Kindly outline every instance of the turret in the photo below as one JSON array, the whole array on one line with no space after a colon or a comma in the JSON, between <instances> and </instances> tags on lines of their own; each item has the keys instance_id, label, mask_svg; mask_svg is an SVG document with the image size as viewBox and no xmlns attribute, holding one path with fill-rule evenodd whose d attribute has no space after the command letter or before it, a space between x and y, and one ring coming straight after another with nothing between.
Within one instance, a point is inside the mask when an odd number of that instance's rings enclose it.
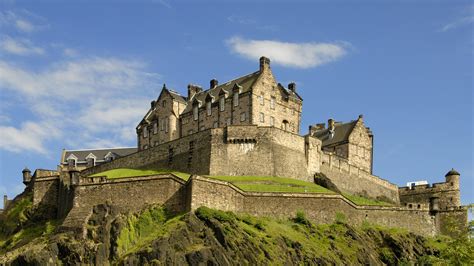
<instances>
[{"instance_id":1,"label":"turret","mask_svg":"<svg viewBox=\"0 0 474 266\"><path fill-rule=\"evenodd\" d=\"M458 172L453 168L445 175L446 180L446 184L447 183L454 187L454 189L459 189L460 183L459 184L460 178L460 173Z\"/></svg>"},{"instance_id":2,"label":"turret","mask_svg":"<svg viewBox=\"0 0 474 266\"><path fill-rule=\"evenodd\" d=\"M31 182L31 171L26 167L22 170L23 182L26 186L27 185Z\"/></svg>"}]
</instances>

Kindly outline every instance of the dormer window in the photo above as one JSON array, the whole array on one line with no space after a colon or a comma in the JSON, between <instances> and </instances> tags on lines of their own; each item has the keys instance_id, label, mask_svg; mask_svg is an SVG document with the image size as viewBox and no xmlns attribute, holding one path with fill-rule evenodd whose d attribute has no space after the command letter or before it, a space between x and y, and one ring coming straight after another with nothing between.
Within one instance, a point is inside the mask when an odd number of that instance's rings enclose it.
<instances>
[{"instance_id":1,"label":"dormer window","mask_svg":"<svg viewBox=\"0 0 474 266\"><path fill-rule=\"evenodd\" d=\"M235 91L233 95L233 102L234 106L238 106L239 104L239 95L238 91Z\"/></svg>"},{"instance_id":2,"label":"dormer window","mask_svg":"<svg viewBox=\"0 0 474 266\"><path fill-rule=\"evenodd\" d=\"M153 134L157 134L158 132L158 123L156 120L153 124Z\"/></svg>"},{"instance_id":3,"label":"dormer window","mask_svg":"<svg viewBox=\"0 0 474 266\"><path fill-rule=\"evenodd\" d=\"M106 154L105 158L104 158L106 162L109 162L114 160L115 159L115 155L111 152L110 152Z\"/></svg>"},{"instance_id":4,"label":"dormer window","mask_svg":"<svg viewBox=\"0 0 474 266\"><path fill-rule=\"evenodd\" d=\"M276 98L272 96L271 99L270 103L270 107L271 109L275 109L275 102Z\"/></svg>"},{"instance_id":5,"label":"dormer window","mask_svg":"<svg viewBox=\"0 0 474 266\"><path fill-rule=\"evenodd\" d=\"M87 167L92 167L96 165L96 156L93 154L91 153L85 158L87 163Z\"/></svg>"},{"instance_id":6,"label":"dormer window","mask_svg":"<svg viewBox=\"0 0 474 266\"><path fill-rule=\"evenodd\" d=\"M67 160L68 166L73 167L77 166L76 165L76 160L72 158Z\"/></svg>"},{"instance_id":7,"label":"dormer window","mask_svg":"<svg viewBox=\"0 0 474 266\"><path fill-rule=\"evenodd\" d=\"M224 111L225 109L225 100L224 96L221 96L220 100L219 98L219 105L220 111Z\"/></svg>"},{"instance_id":8,"label":"dormer window","mask_svg":"<svg viewBox=\"0 0 474 266\"><path fill-rule=\"evenodd\" d=\"M208 101L206 104L207 115L210 116L212 115L212 105L211 101Z\"/></svg>"},{"instance_id":9,"label":"dormer window","mask_svg":"<svg viewBox=\"0 0 474 266\"><path fill-rule=\"evenodd\" d=\"M193 118L195 121L198 120L198 107L196 104L193 108Z\"/></svg>"}]
</instances>

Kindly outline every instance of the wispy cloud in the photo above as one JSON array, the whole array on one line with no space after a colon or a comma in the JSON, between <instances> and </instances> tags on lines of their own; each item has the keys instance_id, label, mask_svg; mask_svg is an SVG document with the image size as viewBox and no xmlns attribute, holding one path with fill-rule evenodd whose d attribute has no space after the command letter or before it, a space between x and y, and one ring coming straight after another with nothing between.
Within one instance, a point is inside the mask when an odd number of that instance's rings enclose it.
<instances>
[{"instance_id":1,"label":"wispy cloud","mask_svg":"<svg viewBox=\"0 0 474 266\"><path fill-rule=\"evenodd\" d=\"M46 148L44 145L44 141L62 136L60 131L59 131L53 126L45 122L39 123L29 121L24 123L18 128L7 126L0 126L0 147L5 150L14 152L29 151L44 154L48 153Z\"/></svg>"},{"instance_id":2,"label":"wispy cloud","mask_svg":"<svg viewBox=\"0 0 474 266\"><path fill-rule=\"evenodd\" d=\"M11 11L0 11L0 26L8 27L12 27L16 29L21 32L28 33L38 31L44 29L48 27L44 18L41 17L26 10L21 10L16 12L9 10Z\"/></svg>"},{"instance_id":3,"label":"wispy cloud","mask_svg":"<svg viewBox=\"0 0 474 266\"><path fill-rule=\"evenodd\" d=\"M456 29L464 26L468 26L474 23L474 5L472 5L463 10L464 15L463 15L452 21L442 26L439 30L440 32L444 32Z\"/></svg>"},{"instance_id":4,"label":"wispy cloud","mask_svg":"<svg viewBox=\"0 0 474 266\"><path fill-rule=\"evenodd\" d=\"M48 141L62 139L62 143L78 148L99 142L102 136L107 139L108 143L122 146L133 141L134 128L148 107L148 102L150 97L147 93L156 83L159 75L145 71L146 65L138 60L128 60L116 58L90 57L63 61L54 63L44 69L36 71L4 61L0 61L0 91L7 90L14 94L21 96L28 103L31 113L35 115L35 122L30 121L17 127L0 123L1 138L0 149L16 152L31 151L38 153L46 153Z\"/></svg>"},{"instance_id":5,"label":"wispy cloud","mask_svg":"<svg viewBox=\"0 0 474 266\"><path fill-rule=\"evenodd\" d=\"M318 43L314 42L306 43L294 43L271 40L258 40L244 39L240 37L233 37L225 41L232 51L249 59L253 60L257 59L261 56L267 56L276 64L288 67L303 68L308 68L315 67L335 61L341 58L347 54L349 45L348 43Z\"/></svg>"},{"instance_id":6,"label":"wispy cloud","mask_svg":"<svg viewBox=\"0 0 474 266\"><path fill-rule=\"evenodd\" d=\"M232 23L237 24L254 27L255 29L265 31L277 31L278 27L274 25L269 25L260 23L255 19L244 16L238 15L232 15L228 17L227 16L227 20Z\"/></svg>"},{"instance_id":7,"label":"wispy cloud","mask_svg":"<svg viewBox=\"0 0 474 266\"><path fill-rule=\"evenodd\" d=\"M34 45L30 40L23 38L19 38L15 39L8 36L4 36L0 38L0 51L16 55L26 56L27 55L43 55L45 52L43 48Z\"/></svg>"}]
</instances>

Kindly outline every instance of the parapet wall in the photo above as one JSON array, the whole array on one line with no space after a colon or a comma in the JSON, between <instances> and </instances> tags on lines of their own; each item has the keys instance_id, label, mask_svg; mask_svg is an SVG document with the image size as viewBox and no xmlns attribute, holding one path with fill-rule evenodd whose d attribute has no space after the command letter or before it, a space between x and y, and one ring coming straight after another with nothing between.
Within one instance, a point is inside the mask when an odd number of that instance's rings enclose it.
<instances>
[{"instance_id":1,"label":"parapet wall","mask_svg":"<svg viewBox=\"0 0 474 266\"><path fill-rule=\"evenodd\" d=\"M88 178L81 179L79 185L75 186L73 200L73 206L61 226L62 230L69 230L78 231L82 234L86 233L79 230L83 229L88 218L92 214L92 210L94 206L102 204L109 204L115 206L121 213L134 212L138 211L151 204L160 204L166 207L169 211L181 212L186 210L186 193L185 182L179 178L172 175L155 175L157 176L136 177L111 180L100 177Z\"/></svg>"},{"instance_id":2,"label":"parapet wall","mask_svg":"<svg viewBox=\"0 0 474 266\"><path fill-rule=\"evenodd\" d=\"M267 216L281 218L294 217L297 211L304 211L309 218L317 223L332 223L338 213L343 214L347 222L354 225L361 225L364 221L390 227L401 227L411 231L426 235L434 235L436 231L435 217L430 214L429 209L425 206L419 209L413 209L401 207L358 206L340 195L336 194L285 193L265 193L245 192L226 182L196 176L191 179L192 200L191 209L196 209L201 206L206 206L212 208L261 216Z\"/></svg>"},{"instance_id":3,"label":"parapet wall","mask_svg":"<svg viewBox=\"0 0 474 266\"><path fill-rule=\"evenodd\" d=\"M436 205L431 207L437 210L448 210L461 206L460 199L460 193L459 188L456 184L445 182L440 183L435 183L430 186L429 184L425 185L419 185L411 187L400 187L399 189L400 203L406 205L415 202L427 204ZM431 201L434 197L437 201Z\"/></svg>"},{"instance_id":4,"label":"parapet wall","mask_svg":"<svg viewBox=\"0 0 474 266\"><path fill-rule=\"evenodd\" d=\"M377 176L371 174L366 171L361 169L356 166L349 164L347 160L334 155L322 152L321 165L321 172L327 176L342 192L364 195L372 198L387 199L395 203L399 203L398 186L391 183Z\"/></svg>"},{"instance_id":5,"label":"parapet wall","mask_svg":"<svg viewBox=\"0 0 474 266\"><path fill-rule=\"evenodd\" d=\"M149 167L165 169L171 169L179 171L200 174L209 174L211 146L210 146L212 135L211 129L186 136L176 140L170 141L148 149L137 152L127 156L116 159L116 160L83 170L81 173L82 176L87 176L109 170L119 168L132 168Z\"/></svg>"},{"instance_id":6,"label":"parapet wall","mask_svg":"<svg viewBox=\"0 0 474 266\"><path fill-rule=\"evenodd\" d=\"M304 137L273 127L258 127L254 125L245 125L241 126L231 126L206 130L141 151L82 171L80 175L84 177L111 169L148 167L170 169L194 174L209 175L230 175L275 176L296 178L308 181L312 181L314 174L319 171L321 142L317 139L312 137Z\"/></svg>"},{"instance_id":7,"label":"parapet wall","mask_svg":"<svg viewBox=\"0 0 474 266\"><path fill-rule=\"evenodd\" d=\"M254 125L248 125L244 126L233 126L214 131L212 146L210 174L215 175L249 176L269 176L290 177L312 182L313 176L319 169L320 162L319 158L321 142L313 137L307 138L273 127L258 127Z\"/></svg>"}]
</instances>

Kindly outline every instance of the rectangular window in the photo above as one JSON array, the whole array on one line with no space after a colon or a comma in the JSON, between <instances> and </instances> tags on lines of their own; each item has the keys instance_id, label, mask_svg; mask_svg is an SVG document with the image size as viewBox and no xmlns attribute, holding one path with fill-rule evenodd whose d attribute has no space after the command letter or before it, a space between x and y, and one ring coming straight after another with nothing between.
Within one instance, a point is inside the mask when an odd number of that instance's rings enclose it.
<instances>
[{"instance_id":1,"label":"rectangular window","mask_svg":"<svg viewBox=\"0 0 474 266\"><path fill-rule=\"evenodd\" d=\"M274 126L274 118L272 115L270 118L270 126Z\"/></svg>"},{"instance_id":2,"label":"rectangular window","mask_svg":"<svg viewBox=\"0 0 474 266\"><path fill-rule=\"evenodd\" d=\"M235 92L234 93L233 98L233 102L234 106L238 106L239 104L239 95L237 91Z\"/></svg>"},{"instance_id":3,"label":"rectangular window","mask_svg":"<svg viewBox=\"0 0 474 266\"><path fill-rule=\"evenodd\" d=\"M217 128L218 127L218 123L216 120L213 125L214 128Z\"/></svg>"},{"instance_id":4,"label":"rectangular window","mask_svg":"<svg viewBox=\"0 0 474 266\"><path fill-rule=\"evenodd\" d=\"M264 103L264 99L263 95L261 95L258 97L260 105L262 105L263 107Z\"/></svg>"},{"instance_id":5,"label":"rectangular window","mask_svg":"<svg viewBox=\"0 0 474 266\"><path fill-rule=\"evenodd\" d=\"M165 124L165 132L167 133L169 129L169 118L168 118L164 120Z\"/></svg>"},{"instance_id":6,"label":"rectangular window","mask_svg":"<svg viewBox=\"0 0 474 266\"><path fill-rule=\"evenodd\" d=\"M212 112L212 106L211 101L210 101L206 103L206 108L208 117L209 116L211 116Z\"/></svg>"},{"instance_id":7,"label":"rectangular window","mask_svg":"<svg viewBox=\"0 0 474 266\"><path fill-rule=\"evenodd\" d=\"M246 113L244 112L242 114L241 112L240 118L241 123L242 122L246 120Z\"/></svg>"},{"instance_id":8,"label":"rectangular window","mask_svg":"<svg viewBox=\"0 0 474 266\"><path fill-rule=\"evenodd\" d=\"M227 118L226 123L227 126L231 125L231 118Z\"/></svg>"},{"instance_id":9,"label":"rectangular window","mask_svg":"<svg viewBox=\"0 0 474 266\"><path fill-rule=\"evenodd\" d=\"M148 128L145 127L143 130L143 137L146 138L148 137Z\"/></svg>"},{"instance_id":10,"label":"rectangular window","mask_svg":"<svg viewBox=\"0 0 474 266\"><path fill-rule=\"evenodd\" d=\"M156 120L153 124L153 134L157 134L158 132L158 123Z\"/></svg>"},{"instance_id":11,"label":"rectangular window","mask_svg":"<svg viewBox=\"0 0 474 266\"><path fill-rule=\"evenodd\" d=\"M264 123L265 121L264 113L260 113L259 115L259 119L261 123Z\"/></svg>"},{"instance_id":12,"label":"rectangular window","mask_svg":"<svg viewBox=\"0 0 474 266\"><path fill-rule=\"evenodd\" d=\"M225 98L222 96L219 100L219 105L220 111L224 111L225 109Z\"/></svg>"},{"instance_id":13,"label":"rectangular window","mask_svg":"<svg viewBox=\"0 0 474 266\"><path fill-rule=\"evenodd\" d=\"M164 123L165 125L164 120L165 119L161 119L161 124L160 122L161 126L161 131L165 130L164 129L164 125L165 127Z\"/></svg>"},{"instance_id":14,"label":"rectangular window","mask_svg":"<svg viewBox=\"0 0 474 266\"><path fill-rule=\"evenodd\" d=\"M198 106L194 106L193 109L193 116L194 120L198 120Z\"/></svg>"},{"instance_id":15,"label":"rectangular window","mask_svg":"<svg viewBox=\"0 0 474 266\"><path fill-rule=\"evenodd\" d=\"M272 96L271 99L270 103L270 107L271 109L275 109L275 102L276 98Z\"/></svg>"}]
</instances>

